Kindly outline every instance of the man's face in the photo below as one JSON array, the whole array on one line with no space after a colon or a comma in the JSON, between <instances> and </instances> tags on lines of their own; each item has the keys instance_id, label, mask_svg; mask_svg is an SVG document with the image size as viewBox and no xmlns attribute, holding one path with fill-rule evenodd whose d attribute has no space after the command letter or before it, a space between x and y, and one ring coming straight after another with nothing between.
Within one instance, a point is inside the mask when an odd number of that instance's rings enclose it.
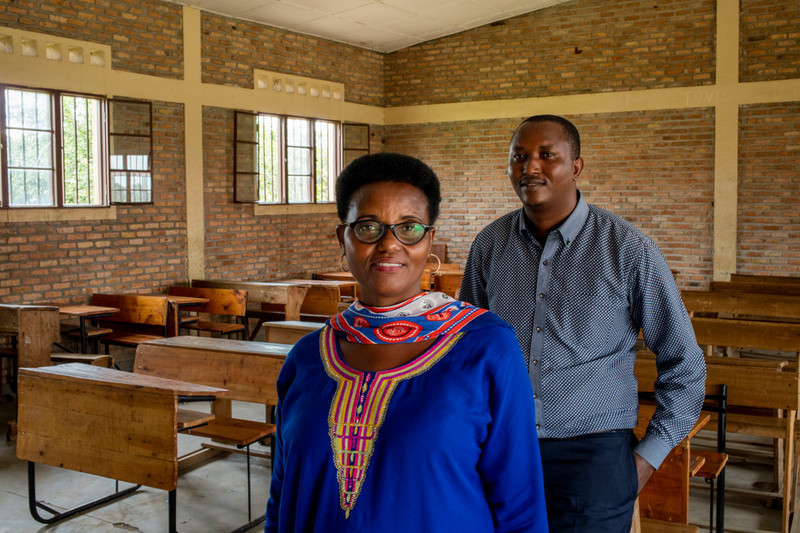
<instances>
[{"instance_id":1,"label":"man's face","mask_svg":"<svg viewBox=\"0 0 800 533\"><path fill-rule=\"evenodd\" d=\"M558 215L565 211L566 217L574 206L576 199L577 181L584 163L580 158L573 160L571 148L563 128L560 124L549 122L528 122L522 124L515 133L510 145L508 174L515 191L529 214L540 213Z\"/></svg>"}]
</instances>

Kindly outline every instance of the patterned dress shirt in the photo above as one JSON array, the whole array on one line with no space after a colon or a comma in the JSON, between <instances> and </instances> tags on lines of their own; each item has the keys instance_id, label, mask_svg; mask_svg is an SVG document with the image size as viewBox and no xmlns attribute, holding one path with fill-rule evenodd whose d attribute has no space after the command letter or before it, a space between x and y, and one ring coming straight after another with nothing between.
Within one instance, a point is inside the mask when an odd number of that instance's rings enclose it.
<instances>
[{"instance_id":1,"label":"patterned dress shirt","mask_svg":"<svg viewBox=\"0 0 800 533\"><path fill-rule=\"evenodd\" d=\"M485 227L474 240L466 265L459 298L491 310L512 324L526 360L533 389L539 438L567 438L596 432L636 427L638 410L637 383L634 373L635 348L640 328L646 345L657 354L658 379L655 385L657 408L645 436L634 451L657 468L672 448L687 435L698 416L704 397L705 364L669 266L655 243L626 220L585 202L579 192L577 207L561 225L549 232L543 247L528 229L522 208L508 214Z\"/></svg>"}]
</instances>

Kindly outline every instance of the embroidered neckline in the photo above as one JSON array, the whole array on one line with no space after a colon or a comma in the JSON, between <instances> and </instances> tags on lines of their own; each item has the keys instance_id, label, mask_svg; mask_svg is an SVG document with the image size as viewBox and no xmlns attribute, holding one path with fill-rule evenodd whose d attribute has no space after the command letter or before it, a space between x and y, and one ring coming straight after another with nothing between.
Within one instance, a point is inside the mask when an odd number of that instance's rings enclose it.
<instances>
[{"instance_id":1,"label":"embroidered neckline","mask_svg":"<svg viewBox=\"0 0 800 533\"><path fill-rule=\"evenodd\" d=\"M329 432L339 488L340 505L347 518L352 510L361 491L380 428L384 421L385 414L396 386L401 382L422 374L428 370L447 354L464 333L455 333L442 336L425 352L411 361L396 368L371 372L358 371L347 365L341 357L336 342L336 336L332 328L325 325L320 335L320 353L326 372L338 385L331 402L328 419Z\"/></svg>"}]
</instances>

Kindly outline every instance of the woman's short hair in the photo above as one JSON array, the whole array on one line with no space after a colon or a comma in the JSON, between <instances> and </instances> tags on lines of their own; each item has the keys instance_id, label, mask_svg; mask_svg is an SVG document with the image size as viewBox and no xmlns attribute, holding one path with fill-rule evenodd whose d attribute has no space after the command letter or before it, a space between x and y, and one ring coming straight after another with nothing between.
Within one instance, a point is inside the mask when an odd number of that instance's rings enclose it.
<instances>
[{"instance_id":1,"label":"woman's short hair","mask_svg":"<svg viewBox=\"0 0 800 533\"><path fill-rule=\"evenodd\" d=\"M441 196L439 180L434 172L427 164L413 157L396 153L377 153L362 156L354 160L341 172L336 181L336 195L337 213L340 220L345 223L352 197L358 189L367 184L379 182L394 182L410 184L420 189L427 198L428 206L429 224L434 224L438 216Z\"/></svg>"}]
</instances>

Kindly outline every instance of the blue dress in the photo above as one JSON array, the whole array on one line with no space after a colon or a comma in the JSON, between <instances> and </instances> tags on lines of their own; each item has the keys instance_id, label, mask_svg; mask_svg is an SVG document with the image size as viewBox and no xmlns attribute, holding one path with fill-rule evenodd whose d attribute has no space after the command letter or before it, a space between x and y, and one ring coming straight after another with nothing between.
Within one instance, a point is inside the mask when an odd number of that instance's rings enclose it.
<instances>
[{"instance_id":1,"label":"blue dress","mask_svg":"<svg viewBox=\"0 0 800 533\"><path fill-rule=\"evenodd\" d=\"M514 332L504 321L488 311L465 326L460 332L440 337L423 355L396 369L365 373L348 367L341 357L333 330L328 326L299 340L289 355L279 377L278 431L265 532L461 532L547 532L547 525L541 467L531 386Z\"/></svg>"}]
</instances>

